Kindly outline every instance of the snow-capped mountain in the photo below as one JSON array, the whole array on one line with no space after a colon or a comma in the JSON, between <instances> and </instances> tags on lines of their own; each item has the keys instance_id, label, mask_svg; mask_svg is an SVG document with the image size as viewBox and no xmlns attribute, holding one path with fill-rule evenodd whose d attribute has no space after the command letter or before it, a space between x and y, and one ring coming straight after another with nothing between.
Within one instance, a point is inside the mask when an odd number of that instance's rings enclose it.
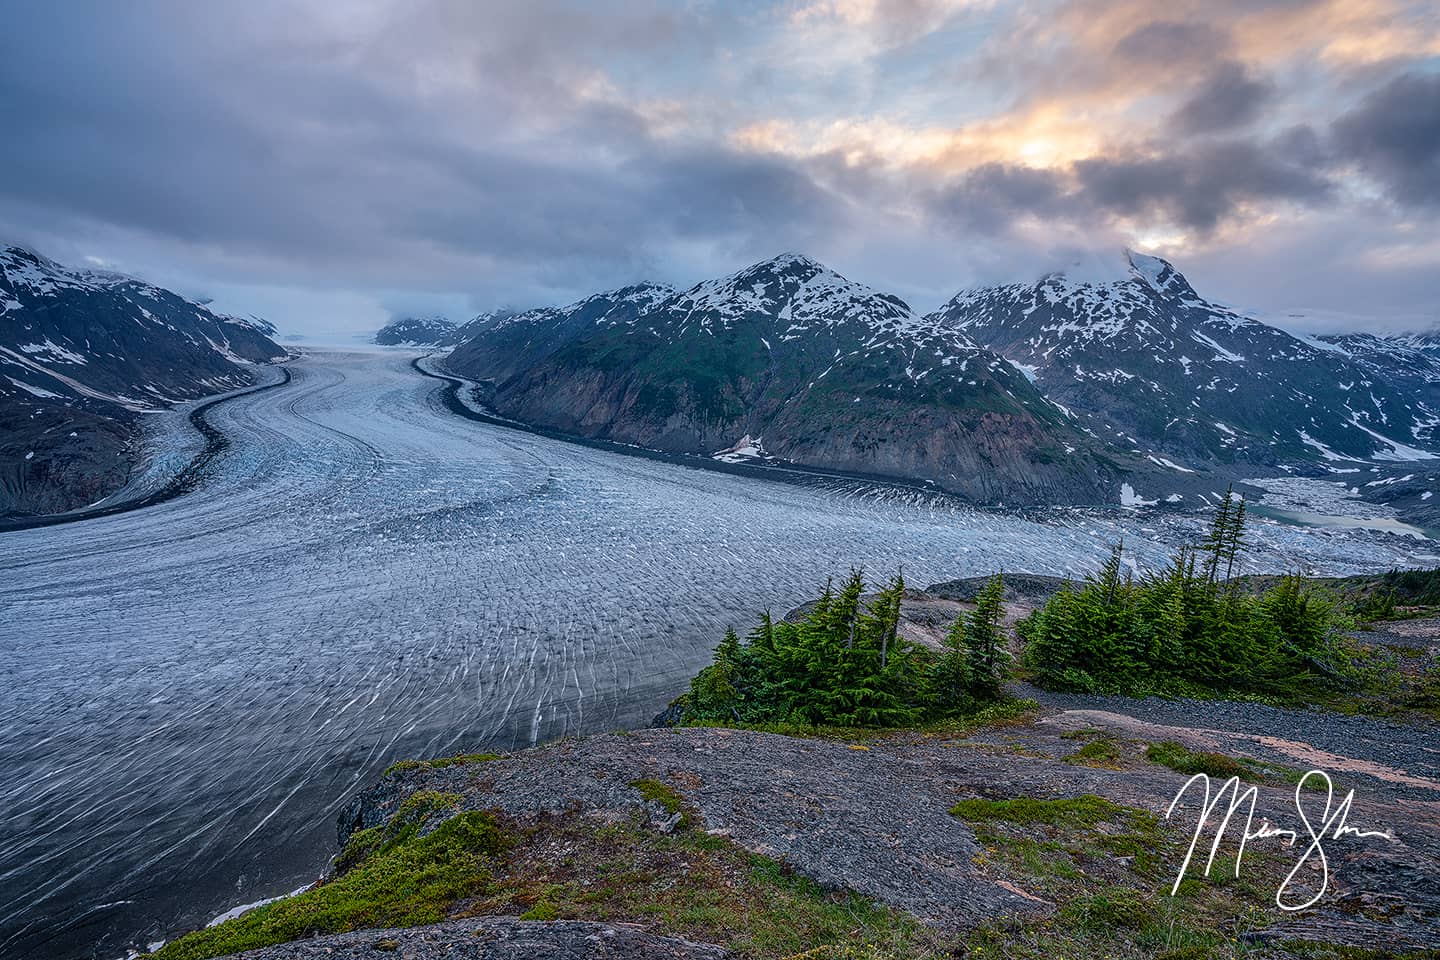
<instances>
[{"instance_id":1,"label":"snow-capped mountain","mask_svg":"<svg viewBox=\"0 0 1440 960\"><path fill-rule=\"evenodd\" d=\"M1124 270L1115 280L1083 281L1052 273L1038 281L963 291L933 315L933 320L964 332L1027 370L1046 396L1070 410L1095 435L1180 472L1209 461L1269 466L1309 461L1428 459L1440 455L1440 402L1422 374L1402 370L1404 361L1377 343L1350 347L1338 340L1296 336L1203 298L1173 266L1162 259L1125 251Z\"/></svg>"},{"instance_id":2,"label":"snow-capped mountain","mask_svg":"<svg viewBox=\"0 0 1440 960\"><path fill-rule=\"evenodd\" d=\"M274 329L262 321L232 317L211 311L206 305L124 275L63 267L27 249L0 248L0 513L49 512L91 502L122 484L132 463L126 452L137 438L137 415L183 401L253 383L246 365L285 357L285 351L269 338Z\"/></svg>"},{"instance_id":3,"label":"snow-capped mountain","mask_svg":"<svg viewBox=\"0 0 1440 960\"><path fill-rule=\"evenodd\" d=\"M547 359L556 351L596 330L631 324L676 293L673 288L664 284L645 282L593 295L564 307L546 307L522 311L500 310L480 314L458 330L460 342L450 356L449 362L453 369L485 369L484 379L503 380Z\"/></svg>"},{"instance_id":4,"label":"snow-capped mountain","mask_svg":"<svg viewBox=\"0 0 1440 960\"><path fill-rule=\"evenodd\" d=\"M1355 364L1369 371L1374 377L1405 388L1424 398L1432 405L1440 406L1440 349L1425 346L1422 339L1409 336L1379 336L1371 334L1331 334L1314 337L1313 341L1339 353Z\"/></svg>"},{"instance_id":5,"label":"snow-capped mountain","mask_svg":"<svg viewBox=\"0 0 1440 960\"><path fill-rule=\"evenodd\" d=\"M853 282L803 255L785 254L680 292L648 283L592 297L567 307L508 315L483 323L446 360L453 372L493 384L493 405L504 415L565 431L663 450L735 458L761 456L830 469L922 480L985 502L1069 502L1110 498L1119 476L1113 464L1092 455L1095 444L1040 395L1020 371L948 323L917 316L902 299Z\"/></svg>"},{"instance_id":6,"label":"snow-capped mountain","mask_svg":"<svg viewBox=\"0 0 1440 960\"><path fill-rule=\"evenodd\" d=\"M1385 338L1386 339L1424 354L1440 358L1440 327L1428 331L1394 336Z\"/></svg>"},{"instance_id":7,"label":"snow-capped mountain","mask_svg":"<svg viewBox=\"0 0 1440 960\"><path fill-rule=\"evenodd\" d=\"M457 329L457 324L442 315L419 316L407 316L395 317L376 333L373 340L376 344L397 346L437 346L451 341Z\"/></svg>"}]
</instances>

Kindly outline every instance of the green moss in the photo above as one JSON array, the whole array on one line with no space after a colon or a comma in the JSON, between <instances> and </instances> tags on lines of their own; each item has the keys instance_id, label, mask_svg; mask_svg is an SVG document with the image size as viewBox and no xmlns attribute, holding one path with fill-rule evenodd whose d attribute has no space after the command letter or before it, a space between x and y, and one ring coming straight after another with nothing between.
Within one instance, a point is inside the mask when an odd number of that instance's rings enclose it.
<instances>
[{"instance_id":1,"label":"green moss","mask_svg":"<svg viewBox=\"0 0 1440 960\"><path fill-rule=\"evenodd\" d=\"M405 799L398 810L385 824L354 832L335 861L333 872L338 877L378 853L382 853L415 837L428 817L436 813L455 808L461 800L458 794L435 791L418 791Z\"/></svg>"},{"instance_id":2,"label":"green moss","mask_svg":"<svg viewBox=\"0 0 1440 960\"><path fill-rule=\"evenodd\" d=\"M490 880L496 858L511 840L490 814L469 811L448 819L432 832L419 837L417 820L401 824L388 835L375 835L365 841L369 852L356 858L343 875L310 891L257 909L215 927L185 935L150 956L156 960L202 960L304 938L359 929L418 925L442 921L455 901L479 891ZM409 807L405 815L414 815L431 802L431 798Z\"/></svg>"},{"instance_id":3,"label":"green moss","mask_svg":"<svg viewBox=\"0 0 1440 960\"><path fill-rule=\"evenodd\" d=\"M1300 783L1306 772L1299 769L1247 758L1234 758L1213 752L1193 751L1176 742L1166 741L1148 746L1145 755L1147 760L1191 776L1202 773L1219 780L1226 780L1236 776L1243 781L1271 785L1294 785ZM1317 778L1312 778L1304 783L1307 789L1323 790L1323 783Z\"/></svg>"},{"instance_id":4,"label":"green moss","mask_svg":"<svg viewBox=\"0 0 1440 960\"><path fill-rule=\"evenodd\" d=\"M614 822L583 815L541 817L525 830L486 894L468 901L463 916L520 915L536 919L642 923L660 933L718 945L750 960L779 960L792 957L877 960L933 960L953 956L957 943L953 935L941 933L901 910L883 906L850 891L824 888L774 860L747 852L725 838L694 831L661 834L643 826L640 820Z\"/></svg>"},{"instance_id":5,"label":"green moss","mask_svg":"<svg viewBox=\"0 0 1440 960\"><path fill-rule=\"evenodd\" d=\"M423 760L406 759L395 762L385 769L383 776L388 776L394 773L417 769L438 769L455 766L488 762L501 759L502 755L494 753L475 753Z\"/></svg>"},{"instance_id":6,"label":"green moss","mask_svg":"<svg viewBox=\"0 0 1440 960\"><path fill-rule=\"evenodd\" d=\"M426 767L425 762L411 759L402 759L391 764L384 770L382 776L388 777L393 774Z\"/></svg>"},{"instance_id":7,"label":"green moss","mask_svg":"<svg viewBox=\"0 0 1440 960\"><path fill-rule=\"evenodd\" d=\"M799 738L854 742L874 741L892 738L962 738L984 728L1025 724L1034 719L1039 710L1038 702L1029 699L1009 698L986 706L973 712L902 728L863 727L834 725L817 725L781 722L755 723L708 721L687 721L682 725L687 727L741 729Z\"/></svg>"},{"instance_id":8,"label":"green moss","mask_svg":"<svg viewBox=\"0 0 1440 960\"><path fill-rule=\"evenodd\" d=\"M1211 879L1188 876L1176 897L1169 892L1187 838L1167 830L1155 815L1092 796L1057 800L1018 799L966 801L956 806L956 814L969 820L983 851L975 859L985 873L1058 905L1053 914L1020 922L1000 917L971 932L966 939L969 960L1049 960L1053 958L1239 958L1251 953L1243 934L1275 922L1269 899L1292 862L1288 856L1247 849L1240 879L1234 876L1234 859L1219 858Z\"/></svg>"},{"instance_id":9,"label":"green moss","mask_svg":"<svg viewBox=\"0 0 1440 960\"><path fill-rule=\"evenodd\" d=\"M635 789L645 800L657 803L671 814L681 814L680 827L689 826L690 818L683 797L673 788L659 780L651 778L632 780L629 785Z\"/></svg>"},{"instance_id":10,"label":"green moss","mask_svg":"<svg viewBox=\"0 0 1440 960\"><path fill-rule=\"evenodd\" d=\"M1119 745L1115 740L1107 737L1101 737L1082 746L1077 752L1066 758L1067 762L1082 765L1109 768L1118 767L1121 759Z\"/></svg>"},{"instance_id":11,"label":"green moss","mask_svg":"<svg viewBox=\"0 0 1440 960\"><path fill-rule=\"evenodd\" d=\"M1195 752L1176 742L1167 741L1151 745L1146 751L1146 759L1182 773L1191 775L1203 773L1222 780L1231 778L1252 779L1255 775L1254 771L1238 760L1214 752Z\"/></svg>"},{"instance_id":12,"label":"green moss","mask_svg":"<svg viewBox=\"0 0 1440 960\"><path fill-rule=\"evenodd\" d=\"M1025 797L1003 800L990 800L978 798L964 800L952 807L950 813L959 818L974 822L999 821L1014 824L1042 824L1072 828L1091 828L1102 822L1123 820L1133 816L1149 816L1143 812L1125 807L1094 795L1084 795L1076 798L1040 799Z\"/></svg>"},{"instance_id":13,"label":"green moss","mask_svg":"<svg viewBox=\"0 0 1440 960\"><path fill-rule=\"evenodd\" d=\"M1059 912L1060 920L1083 929L1102 932L1116 928L1140 929L1149 919L1150 909L1136 889L1115 885L1106 887L1092 894L1082 896L1064 905Z\"/></svg>"}]
</instances>

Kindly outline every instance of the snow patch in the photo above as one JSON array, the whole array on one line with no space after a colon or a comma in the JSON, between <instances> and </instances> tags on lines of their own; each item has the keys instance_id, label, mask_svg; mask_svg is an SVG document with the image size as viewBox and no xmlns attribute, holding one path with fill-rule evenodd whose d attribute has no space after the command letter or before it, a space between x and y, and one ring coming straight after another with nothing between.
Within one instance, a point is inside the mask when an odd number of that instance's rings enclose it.
<instances>
[{"instance_id":1,"label":"snow patch","mask_svg":"<svg viewBox=\"0 0 1440 960\"><path fill-rule=\"evenodd\" d=\"M1147 500L1140 497L1129 483L1123 483L1120 492L1120 502L1122 506L1129 507L1143 507L1156 505L1159 501L1157 500Z\"/></svg>"},{"instance_id":2,"label":"snow patch","mask_svg":"<svg viewBox=\"0 0 1440 960\"><path fill-rule=\"evenodd\" d=\"M47 338L43 343L20 344L18 349L28 355L38 355L43 359L47 359L53 362L59 362L77 364L84 364L88 362L87 358L73 351L54 343Z\"/></svg>"},{"instance_id":3,"label":"snow patch","mask_svg":"<svg viewBox=\"0 0 1440 960\"><path fill-rule=\"evenodd\" d=\"M764 450L761 437L752 438L747 434L740 439L735 445L727 449L712 454L712 459L729 463L737 463L759 459L769 459L768 455Z\"/></svg>"},{"instance_id":4,"label":"snow patch","mask_svg":"<svg viewBox=\"0 0 1440 960\"><path fill-rule=\"evenodd\" d=\"M1151 454L1147 458L1156 464L1184 473L1195 473L1195 470L1182 466L1167 458L1158 456Z\"/></svg>"}]
</instances>

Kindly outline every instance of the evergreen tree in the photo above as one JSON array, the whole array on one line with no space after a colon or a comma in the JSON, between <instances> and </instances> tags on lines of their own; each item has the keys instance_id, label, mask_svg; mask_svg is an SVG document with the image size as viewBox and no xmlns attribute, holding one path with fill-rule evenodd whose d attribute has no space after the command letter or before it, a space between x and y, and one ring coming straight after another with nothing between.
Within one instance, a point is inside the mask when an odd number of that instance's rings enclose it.
<instances>
[{"instance_id":1,"label":"evergreen tree","mask_svg":"<svg viewBox=\"0 0 1440 960\"><path fill-rule=\"evenodd\" d=\"M1205 568L1205 581L1212 589L1218 582L1220 566L1225 553L1226 544L1232 525L1233 502L1233 484L1228 487L1214 518L1209 532L1201 549L1206 555Z\"/></svg>"},{"instance_id":2,"label":"evergreen tree","mask_svg":"<svg viewBox=\"0 0 1440 960\"><path fill-rule=\"evenodd\" d=\"M971 692L971 680L966 632L967 618L962 612L952 622L943 641L943 651L933 667L929 681L929 698L932 711L944 715L960 712L968 706Z\"/></svg>"},{"instance_id":3,"label":"evergreen tree","mask_svg":"<svg viewBox=\"0 0 1440 960\"><path fill-rule=\"evenodd\" d=\"M1298 575L1282 579L1256 597L1235 577L1245 545L1246 503L1228 489L1205 539L1198 547L1180 548L1164 571L1137 582L1121 573L1122 555L1120 546L1077 594L1063 589L1022 624L1026 666L1037 683L1048 688L1130 693L1243 692L1296 695L1309 683L1339 676L1337 642L1348 622L1334 601L1316 594Z\"/></svg>"},{"instance_id":4,"label":"evergreen tree","mask_svg":"<svg viewBox=\"0 0 1440 960\"><path fill-rule=\"evenodd\" d=\"M997 573L979 593L975 610L970 614L963 636L967 652L968 691L974 699L982 701L995 701L1001 696L1008 671L1009 656L1004 647L1004 638L1000 625L1003 614L1003 579Z\"/></svg>"},{"instance_id":5,"label":"evergreen tree","mask_svg":"<svg viewBox=\"0 0 1440 960\"><path fill-rule=\"evenodd\" d=\"M1076 596L1066 582L1049 601L1020 625L1022 637L1026 642L1024 662L1037 684L1048 689L1087 691L1094 689L1094 680L1081 668L1079 649L1080 636L1076 613Z\"/></svg>"}]
</instances>

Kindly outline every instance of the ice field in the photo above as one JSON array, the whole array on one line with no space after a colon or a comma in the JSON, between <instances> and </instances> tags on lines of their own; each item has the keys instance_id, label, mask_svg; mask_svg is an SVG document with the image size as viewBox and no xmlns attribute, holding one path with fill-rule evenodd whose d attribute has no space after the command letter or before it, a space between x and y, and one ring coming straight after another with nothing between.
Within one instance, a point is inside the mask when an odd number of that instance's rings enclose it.
<instances>
[{"instance_id":1,"label":"ice field","mask_svg":"<svg viewBox=\"0 0 1440 960\"><path fill-rule=\"evenodd\" d=\"M455 417L437 399L443 384L409 368L414 352L316 352L293 364L290 384L223 403L208 418L232 440L203 488L153 508L54 527L0 534L0 804L0 956L113 957L206 921L227 908L291 890L316 876L334 850L336 811L397 758L521 746L556 736L645 724L705 661L727 623L743 631L764 606L780 613L856 563L880 578L902 564L911 584L992 572L1085 573L1121 535L1139 565L1157 563L1203 521L1122 511L1062 512L1037 520L965 510L915 493L833 484L813 487L731 476L583 447ZM1424 562L1435 544L1362 532L1339 533L1259 523L1251 566L1339 573Z\"/></svg>"}]
</instances>

